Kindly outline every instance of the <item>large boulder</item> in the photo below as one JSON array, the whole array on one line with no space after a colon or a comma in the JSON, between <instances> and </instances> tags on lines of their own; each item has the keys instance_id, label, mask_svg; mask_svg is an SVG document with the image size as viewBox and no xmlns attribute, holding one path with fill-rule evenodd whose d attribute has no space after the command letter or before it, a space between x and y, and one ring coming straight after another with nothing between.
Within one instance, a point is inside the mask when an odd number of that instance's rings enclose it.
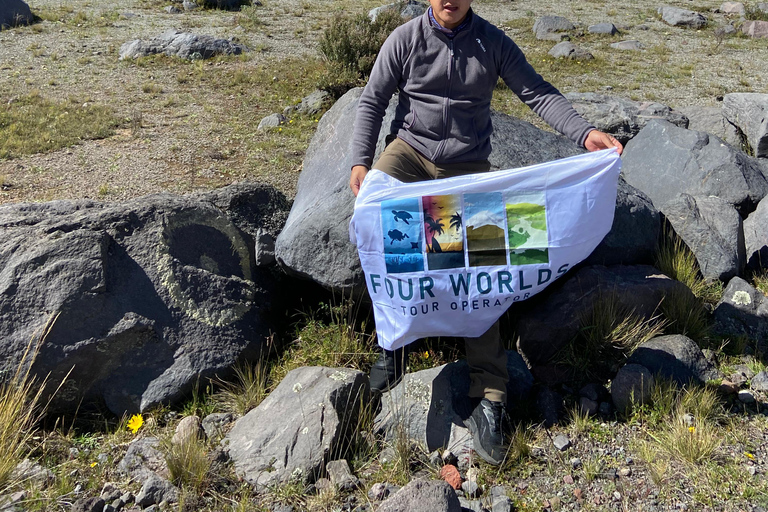
<instances>
[{"instance_id":1,"label":"large boulder","mask_svg":"<svg viewBox=\"0 0 768 512\"><path fill-rule=\"evenodd\" d=\"M297 193L288 219L276 242L276 257L281 266L292 275L313 280L327 288L349 293L362 291L364 286L361 268L356 248L349 240L349 221L353 213L354 197L349 188L349 175L352 164L351 142L353 137L356 109L362 89L357 88L345 93L321 119L316 132L307 150L297 188ZM540 130L529 123L493 111L491 116L494 130L491 140L494 149L489 157L493 169L509 169L558 159L583 153L584 149L562 136ZM385 138L394 115L397 102L394 96L386 112L379 137L374 162L385 146Z\"/></svg>"},{"instance_id":2,"label":"large boulder","mask_svg":"<svg viewBox=\"0 0 768 512\"><path fill-rule=\"evenodd\" d=\"M288 373L273 392L256 408L237 421L224 440L234 465L235 473L261 492L271 486L297 481L312 483L319 477L325 462L345 457L352 429L356 428L361 407L369 402L368 377L360 372L346 368L302 367Z\"/></svg>"},{"instance_id":3,"label":"large boulder","mask_svg":"<svg viewBox=\"0 0 768 512\"><path fill-rule=\"evenodd\" d=\"M639 265L635 266L587 267L579 270L559 287L554 285L544 292L511 309L509 314L518 319L516 331L518 336L517 348L532 366L544 365L561 349L578 334L582 326L582 321L590 312L598 300L611 300L616 302L618 308L632 312L640 318L648 319L652 317L664 297L671 293L692 294L685 285L669 278L650 266Z\"/></svg>"},{"instance_id":4,"label":"large boulder","mask_svg":"<svg viewBox=\"0 0 768 512\"><path fill-rule=\"evenodd\" d=\"M665 204L661 211L677 233L696 256L701 272L705 279L725 281L741 273L745 265L746 257L742 220L735 208L724 200L714 196L702 197L694 197L687 194L681 194L675 199Z\"/></svg>"},{"instance_id":5,"label":"large boulder","mask_svg":"<svg viewBox=\"0 0 768 512\"><path fill-rule=\"evenodd\" d=\"M745 243L747 263L752 270L768 269L768 200L763 199L758 205L755 211L750 214L743 222L744 239Z\"/></svg>"},{"instance_id":6,"label":"large boulder","mask_svg":"<svg viewBox=\"0 0 768 512\"><path fill-rule=\"evenodd\" d=\"M758 341L759 346L764 352L768 345L768 297L739 277L735 277L729 281L721 300L716 307L714 313L715 324L713 329L722 335L731 337L744 336Z\"/></svg>"},{"instance_id":7,"label":"large boulder","mask_svg":"<svg viewBox=\"0 0 768 512\"><path fill-rule=\"evenodd\" d=\"M464 359L450 364L405 375L402 382L381 397L382 408L374 421L375 429L384 433L385 441L394 443L403 427L409 438L419 443L429 452L437 449L446 448L459 457L468 456L472 449L472 439L462 421L471 414L471 406L467 397L470 384L469 367ZM507 351L507 364L510 380L507 386L508 410L515 411L526 400L533 385L533 377L518 352Z\"/></svg>"},{"instance_id":8,"label":"large boulder","mask_svg":"<svg viewBox=\"0 0 768 512\"><path fill-rule=\"evenodd\" d=\"M571 21L564 17L551 15L539 17L535 22L532 29L537 39L548 40L555 40L559 41L562 37L563 33L575 29L576 27Z\"/></svg>"},{"instance_id":9,"label":"large boulder","mask_svg":"<svg viewBox=\"0 0 768 512\"><path fill-rule=\"evenodd\" d=\"M705 16L697 12L670 6L660 6L657 10L663 21L672 26L687 28L699 29L706 25L707 19Z\"/></svg>"},{"instance_id":10,"label":"large boulder","mask_svg":"<svg viewBox=\"0 0 768 512\"><path fill-rule=\"evenodd\" d=\"M674 381L681 385L686 385L692 382L699 384L721 377L719 372L707 359L694 341L683 335L667 335L656 337L638 346L628 360L628 364L636 364L647 368L653 375Z\"/></svg>"},{"instance_id":11,"label":"large boulder","mask_svg":"<svg viewBox=\"0 0 768 512\"><path fill-rule=\"evenodd\" d=\"M723 102L723 112L728 121L739 128L746 138L756 157L768 157L768 94L754 93L733 93L724 95Z\"/></svg>"},{"instance_id":12,"label":"large boulder","mask_svg":"<svg viewBox=\"0 0 768 512\"><path fill-rule=\"evenodd\" d=\"M742 33L750 37L757 38L768 38L768 21L758 20L749 20L751 21L746 21L741 25L741 29Z\"/></svg>"},{"instance_id":13,"label":"large boulder","mask_svg":"<svg viewBox=\"0 0 768 512\"><path fill-rule=\"evenodd\" d=\"M746 216L768 192L768 181L762 173L759 161L726 144L720 139L706 133L683 129L662 120L653 120L627 144L623 156L622 172L627 182L647 194L657 208L663 211L663 205L683 193L695 196L718 196L734 206L742 216Z\"/></svg>"},{"instance_id":14,"label":"large boulder","mask_svg":"<svg viewBox=\"0 0 768 512\"><path fill-rule=\"evenodd\" d=\"M579 114L600 130L611 134L624 144L633 137L653 119L662 119L682 128L687 128L689 122L687 117L665 105L653 102L638 102L619 97L593 93L581 93L574 92L564 94Z\"/></svg>"},{"instance_id":15,"label":"large boulder","mask_svg":"<svg viewBox=\"0 0 768 512\"><path fill-rule=\"evenodd\" d=\"M618 182L616 204L613 223L610 231L584 263L586 265L614 265L653 264L661 228L661 216L650 200L645 194L628 184L621 176Z\"/></svg>"},{"instance_id":16,"label":"large boulder","mask_svg":"<svg viewBox=\"0 0 768 512\"><path fill-rule=\"evenodd\" d=\"M741 141L738 128L731 123L725 116L721 107L710 107L693 106L675 109L681 114L688 118L689 122L687 129L704 132L717 137L734 147L740 147Z\"/></svg>"},{"instance_id":17,"label":"large boulder","mask_svg":"<svg viewBox=\"0 0 768 512\"><path fill-rule=\"evenodd\" d=\"M174 56L184 59L206 59L221 55L238 55L248 50L245 47L228 40L205 35L198 35L171 29L160 35L147 41L138 39L127 42L122 45L119 52L120 60L137 58L157 54L164 54L168 56Z\"/></svg>"},{"instance_id":18,"label":"large boulder","mask_svg":"<svg viewBox=\"0 0 768 512\"><path fill-rule=\"evenodd\" d=\"M34 19L31 11L27 3L21 0L4 0L0 5L0 30L17 26L30 24Z\"/></svg>"},{"instance_id":19,"label":"large boulder","mask_svg":"<svg viewBox=\"0 0 768 512\"><path fill-rule=\"evenodd\" d=\"M202 196L154 195L123 203L102 204L89 201L18 204L0 207L0 266L0 370L10 372L18 364L28 343L42 332L50 318L56 318L34 363L35 374L48 377L52 389L66 379L52 406L71 411L90 402L104 404L116 415L140 412L163 403L171 403L186 395L199 379L225 373L241 358L258 358L272 330L271 291L275 286L273 272L254 265L254 238L248 233L261 224L274 233L285 215L284 204L266 204L271 198L283 196L270 187L254 185ZM262 200L249 212L245 200Z\"/></svg>"},{"instance_id":20,"label":"large boulder","mask_svg":"<svg viewBox=\"0 0 768 512\"><path fill-rule=\"evenodd\" d=\"M417 0L406 0L404 1L396 2L372 9L369 11L368 16L371 22L375 22L378 16L384 12L395 10L399 9L399 13L403 20L409 20L424 14L429 6L428 3Z\"/></svg>"}]
</instances>

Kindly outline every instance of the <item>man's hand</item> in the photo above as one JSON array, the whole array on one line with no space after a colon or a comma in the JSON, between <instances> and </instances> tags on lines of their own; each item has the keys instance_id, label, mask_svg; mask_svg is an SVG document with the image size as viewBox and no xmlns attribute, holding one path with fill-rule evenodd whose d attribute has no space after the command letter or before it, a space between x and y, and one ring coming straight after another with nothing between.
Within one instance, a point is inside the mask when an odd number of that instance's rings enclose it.
<instances>
[{"instance_id":1,"label":"man's hand","mask_svg":"<svg viewBox=\"0 0 768 512\"><path fill-rule=\"evenodd\" d=\"M363 165L357 165L352 167L350 181L349 185L354 195L357 196L363 181L369 169Z\"/></svg>"},{"instance_id":2,"label":"man's hand","mask_svg":"<svg viewBox=\"0 0 768 512\"><path fill-rule=\"evenodd\" d=\"M623 146L619 141L609 134L597 130L593 130L589 132L584 144L586 149L589 151L597 151L614 147L618 148L619 155L621 155L623 151Z\"/></svg>"}]
</instances>

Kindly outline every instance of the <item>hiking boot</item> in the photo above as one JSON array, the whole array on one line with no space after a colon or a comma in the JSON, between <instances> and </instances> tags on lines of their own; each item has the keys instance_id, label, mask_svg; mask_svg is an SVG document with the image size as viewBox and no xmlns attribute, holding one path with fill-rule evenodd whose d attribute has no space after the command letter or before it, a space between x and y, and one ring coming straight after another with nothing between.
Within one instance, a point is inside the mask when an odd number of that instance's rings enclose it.
<instances>
[{"instance_id":1,"label":"hiking boot","mask_svg":"<svg viewBox=\"0 0 768 512\"><path fill-rule=\"evenodd\" d=\"M500 465L506 455L507 449L506 440L504 434L504 426L506 422L506 410L504 404L500 402L493 402L483 397L476 406L469 417L463 421L473 437L473 441L475 452L487 462L493 465Z\"/></svg>"},{"instance_id":2,"label":"hiking boot","mask_svg":"<svg viewBox=\"0 0 768 512\"><path fill-rule=\"evenodd\" d=\"M407 362L407 351L404 347L393 351L383 350L376 361L371 368L370 373L370 388L372 392L382 393L397 385L403 377L405 365Z\"/></svg>"}]
</instances>

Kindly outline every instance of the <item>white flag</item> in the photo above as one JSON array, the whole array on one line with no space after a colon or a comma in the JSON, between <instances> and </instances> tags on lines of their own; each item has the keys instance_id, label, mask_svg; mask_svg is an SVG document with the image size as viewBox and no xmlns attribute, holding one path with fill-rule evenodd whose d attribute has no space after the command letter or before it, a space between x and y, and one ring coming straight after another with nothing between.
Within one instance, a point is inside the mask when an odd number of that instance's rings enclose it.
<instances>
[{"instance_id":1,"label":"white flag","mask_svg":"<svg viewBox=\"0 0 768 512\"><path fill-rule=\"evenodd\" d=\"M514 303L529 298L563 275L592 252L609 231L613 222L617 185L621 162L616 150L610 149L523 168L405 184L375 169L366 176L356 202L350 225L350 239L357 245L367 287L373 303L378 342L383 348L391 350L427 336L480 336Z\"/></svg>"}]
</instances>

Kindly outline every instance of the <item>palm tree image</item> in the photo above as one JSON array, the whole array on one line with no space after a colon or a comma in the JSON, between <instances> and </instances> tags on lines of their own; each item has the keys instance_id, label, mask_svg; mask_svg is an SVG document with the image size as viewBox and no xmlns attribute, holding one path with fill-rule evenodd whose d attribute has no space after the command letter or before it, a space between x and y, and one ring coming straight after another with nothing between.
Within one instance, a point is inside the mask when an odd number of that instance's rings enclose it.
<instances>
[{"instance_id":1,"label":"palm tree image","mask_svg":"<svg viewBox=\"0 0 768 512\"><path fill-rule=\"evenodd\" d=\"M455 229L456 231L460 231L462 226L462 220L461 216L458 211L455 214L451 215L450 220L450 227Z\"/></svg>"}]
</instances>

